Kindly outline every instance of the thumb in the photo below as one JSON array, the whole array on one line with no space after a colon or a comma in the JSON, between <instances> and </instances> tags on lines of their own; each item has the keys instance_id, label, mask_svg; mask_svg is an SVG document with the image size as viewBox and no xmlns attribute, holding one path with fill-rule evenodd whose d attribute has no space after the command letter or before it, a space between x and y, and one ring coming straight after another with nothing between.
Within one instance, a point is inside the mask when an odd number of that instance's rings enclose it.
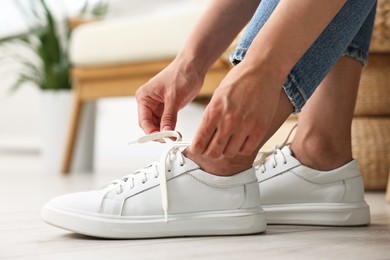
<instances>
[{"instance_id":1,"label":"thumb","mask_svg":"<svg viewBox=\"0 0 390 260\"><path fill-rule=\"evenodd\" d=\"M169 105L167 104L164 108L163 114L161 118L160 130L163 131L170 130L174 130L176 125L178 109L173 105Z\"/></svg>"}]
</instances>

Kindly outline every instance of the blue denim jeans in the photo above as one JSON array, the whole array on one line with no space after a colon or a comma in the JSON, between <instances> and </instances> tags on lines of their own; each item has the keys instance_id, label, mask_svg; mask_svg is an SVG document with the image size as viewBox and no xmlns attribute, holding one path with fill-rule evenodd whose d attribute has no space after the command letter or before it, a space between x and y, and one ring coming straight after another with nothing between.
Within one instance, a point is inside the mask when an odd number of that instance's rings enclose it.
<instances>
[{"instance_id":1,"label":"blue denim jeans","mask_svg":"<svg viewBox=\"0 0 390 260\"><path fill-rule=\"evenodd\" d=\"M326 76L341 56L347 55L361 61L364 66L367 62L368 52L376 10L376 0L348 0L346 3L312 45L294 66L288 75L283 86L286 93L294 106L296 113L299 112L321 82ZM271 15L278 4L280 0L262 0L247 28L239 44L234 52L230 55L230 61L235 65L244 59L245 55L253 40Z\"/></svg>"}]
</instances>

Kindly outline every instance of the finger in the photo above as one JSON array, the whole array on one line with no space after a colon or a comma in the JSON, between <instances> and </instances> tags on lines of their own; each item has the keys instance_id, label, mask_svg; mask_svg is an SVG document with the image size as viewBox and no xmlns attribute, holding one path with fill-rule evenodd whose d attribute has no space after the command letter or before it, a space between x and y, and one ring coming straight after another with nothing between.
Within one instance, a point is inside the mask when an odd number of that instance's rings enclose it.
<instances>
[{"instance_id":1,"label":"finger","mask_svg":"<svg viewBox=\"0 0 390 260\"><path fill-rule=\"evenodd\" d=\"M222 156L224 150L228 143L230 138L231 138L231 133L221 130L224 128L220 128L218 129L217 129L208 146L206 152L205 150L204 155L210 158L215 159L216 159Z\"/></svg>"},{"instance_id":2,"label":"finger","mask_svg":"<svg viewBox=\"0 0 390 260\"><path fill-rule=\"evenodd\" d=\"M243 143L243 144L239 150L239 154L242 155L248 156L253 155L253 154L258 152L260 142L258 137L255 135L249 135L251 136L247 136L247 137Z\"/></svg>"},{"instance_id":3,"label":"finger","mask_svg":"<svg viewBox=\"0 0 390 260\"><path fill-rule=\"evenodd\" d=\"M191 149L194 153L203 154L205 150L206 150L216 131L217 127L217 119L213 120L212 116L210 114L208 109L206 109L200 125L196 133L195 137L191 146Z\"/></svg>"},{"instance_id":4,"label":"finger","mask_svg":"<svg viewBox=\"0 0 390 260\"><path fill-rule=\"evenodd\" d=\"M148 108L141 104L139 104L138 107L138 118L139 126L143 129L146 134L148 134L159 131L159 128L157 124L155 124L155 122L152 111Z\"/></svg>"},{"instance_id":5,"label":"finger","mask_svg":"<svg viewBox=\"0 0 390 260\"><path fill-rule=\"evenodd\" d=\"M230 139L235 132L237 128L237 122L240 122L239 117L235 114L230 112L226 112L219 116L219 120L223 120L218 124L218 129L209 144L205 153L205 155L214 159L221 157Z\"/></svg>"},{"instance_id":6,"label":"finger","mask_svg":"<svg viewBox=\"0 0 390 260\"><path fill-rule=\"evenodd\" d=\"M173 103L174 102L167 102L165 105L163 113L161 119L160 127L161 131L172 130L174 130L176 125L178 109Z\"/></svg>"},{"instance_id":7,"label":"finger","mask_svg":"<svg viewBox=\"0 0 390 260\"><path fill-rule=\"evenodd\" d=\"M238 155L240 151L241 148L245 142L247 137L247 133L243 131L241 131L233 134L230 139L223 152L223 155L228 158L232 158Z\"/></svg>"}]
</instances>

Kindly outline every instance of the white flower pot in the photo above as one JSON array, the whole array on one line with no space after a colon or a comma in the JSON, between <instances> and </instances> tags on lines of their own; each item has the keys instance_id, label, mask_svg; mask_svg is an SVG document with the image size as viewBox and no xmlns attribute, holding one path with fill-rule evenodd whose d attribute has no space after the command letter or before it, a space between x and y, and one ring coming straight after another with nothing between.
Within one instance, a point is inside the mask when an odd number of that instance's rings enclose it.
<instances>
[{"instance_id":1,"label":"white flower pot","mask_svg":"<svg viewBox=\"0 0 390 260\"><path fill-rule=\"evenodd\" d=\"M62 164L68 133L71 113L72 97L72 92L68 90L61 90L59 91L42 91L42 112L43 116L42 129L43 134L42 141L42 155L45 171L50 172L60 172ZM91 171L93 168L95 125L96 103L91 103L84 105L78 132L71 171Z\"/></svg>"}]
</instances>

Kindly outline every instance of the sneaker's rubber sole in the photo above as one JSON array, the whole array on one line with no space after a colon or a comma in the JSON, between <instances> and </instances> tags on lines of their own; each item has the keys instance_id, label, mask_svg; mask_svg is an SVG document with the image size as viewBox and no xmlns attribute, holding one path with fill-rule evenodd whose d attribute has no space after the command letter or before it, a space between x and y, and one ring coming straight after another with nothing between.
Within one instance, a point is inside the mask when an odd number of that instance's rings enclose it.
<instances>
[{"instance_id":1,"label":"sneaker's rubber sole","mask_svg":"<svg viewBox=\"0 0 390 260\"><path fill-rule=\"evenodd\" d=\"M320 203L316 204L312 203L299 204L269 205L263 205L263 208L266 213L267 222L268 224L295 225L310 225L333 226L359 226L368 225L370 222L370 212L368 204L364 201L359 203Z\"/></svg>"},{"instance_id":2,"label":"sneaker's rubber sole","mask_svg":"<svg viewBox=\"0 0 390 260\"><path fill-rule=\"evenodd\" d=\"M218 211L178 214L170 214L168 222L165 222L164 216L123 217L100 214L94 214L83 212L61 207L54 205L46 204L42 209L41 214L41 218L47 223L57 227L81 234L97 237L119 239L147 238L166 237L195 236L222 235L233 235L254 234L264 232L266 229L265 213L261 208Z\"/></svg>"}]
</instances>

